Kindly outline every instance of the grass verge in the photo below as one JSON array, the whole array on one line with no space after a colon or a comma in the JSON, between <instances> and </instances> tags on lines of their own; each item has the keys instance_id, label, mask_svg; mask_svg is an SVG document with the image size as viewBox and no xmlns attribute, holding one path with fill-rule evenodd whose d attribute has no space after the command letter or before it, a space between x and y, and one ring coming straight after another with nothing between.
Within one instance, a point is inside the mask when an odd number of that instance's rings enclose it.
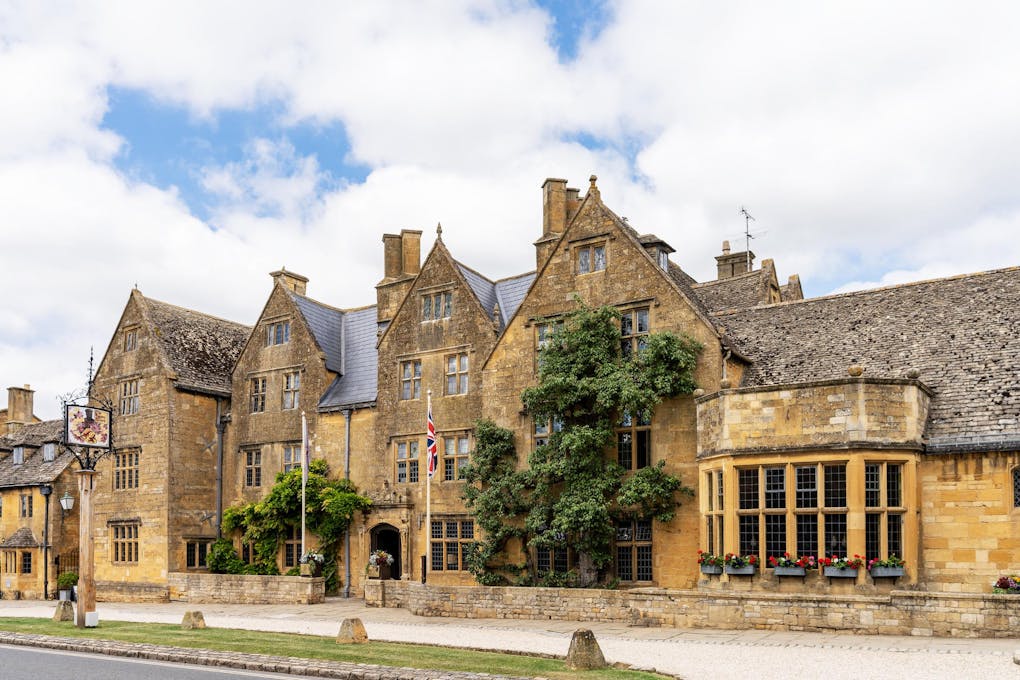
<instances>
[{"instance_id":1,"label":"grass verge","mask_svg":"<svg viewBox=\"0 0 1020 680\"><path fill-rule=\"evenodd\" d=\"M558 679L584 677L593 680L661 680L662 676L650 673L617 669L580 672L568 670L562 660L424 645L378 642L355 645L338 645L333 638L306 635L209 628L202 630L183 630L179 625L103 621L98 628L79 629L71 622L55 622L45 619L1 617L0 630L13 632L175 646L189 648L284 656L435 670L462 671L521 676L539 676Z\"/></svg>"}]
</instances>

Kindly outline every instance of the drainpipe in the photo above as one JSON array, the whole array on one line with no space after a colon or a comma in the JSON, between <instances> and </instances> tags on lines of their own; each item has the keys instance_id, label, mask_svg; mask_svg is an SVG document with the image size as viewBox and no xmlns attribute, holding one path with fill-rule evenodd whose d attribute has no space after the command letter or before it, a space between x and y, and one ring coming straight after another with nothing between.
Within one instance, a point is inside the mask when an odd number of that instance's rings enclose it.
<instances>
[{"instance_id":1,"label":"drainpipe","mask_svg":"<svg viewBox=\"0 0 1020 680\"><path fill-rule=\"evenodd\" d=\"M227 422L229 422L229 414L223 414L221 408L222 400L217 397L216 404L217 457L216 474L216 523L217 539L222 538L223 482L224 440L224 435Z\"/></svg>"},{"instance_id":2,"label":"drainpipe","mask_svg":"<svg viewBox=\"0 0 1020 680\"><path fill-rule=\"evenodd\" d=\"M343 598L350 598L350 585L351 577L350 554L350 530L349 526L345 531L344 544L345 549L344 553L345 571ZM351 429L351 409L342 410L345 420L345 466L344 470L345 480L350 480L350 451Z\"/></svg>"}]
</instances>

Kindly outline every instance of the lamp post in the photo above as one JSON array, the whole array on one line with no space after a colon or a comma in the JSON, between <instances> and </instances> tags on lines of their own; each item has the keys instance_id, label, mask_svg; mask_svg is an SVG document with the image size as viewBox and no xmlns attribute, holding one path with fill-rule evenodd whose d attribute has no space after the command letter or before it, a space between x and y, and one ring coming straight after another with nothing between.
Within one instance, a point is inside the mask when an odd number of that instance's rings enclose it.
<instances>
[{"instance_id":1,"label":"lamp post","mask_svg":"<svg viewBox=\"0 0 1020 680\"><path fill-rule=\"evenodd\" d=\"M52 485L44 484L39 487L39 493L43 496L45 509L44 516L43 548L44 584L44 600L48 600L48 558L49 536L49 498L53 490Z\"/></svg>"},{"instance_id":2,"label":"lamp post","mask_svg":"<svg viewBox=\"0 0 1020 680\"><path fill-rule=\"evenodd\" d=\"M74 503L74 497L68 492L70 491L65 491L64 495L60 499L60 503L62 510L64 513L68 512L73 509Z\"/></svg>"}]
</instances>

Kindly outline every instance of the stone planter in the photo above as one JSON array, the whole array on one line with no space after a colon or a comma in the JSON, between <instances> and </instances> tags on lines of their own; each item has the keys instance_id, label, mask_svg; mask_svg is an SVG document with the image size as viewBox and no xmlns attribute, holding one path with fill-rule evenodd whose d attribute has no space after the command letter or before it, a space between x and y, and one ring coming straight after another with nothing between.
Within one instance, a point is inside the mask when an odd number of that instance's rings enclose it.
<instances>
[{"instance_id":1,"label":"stone planter","mask_svg":"<svg viewBox=\"0 0 1020 680\"><path fill-rule=\"evenodd\" d=\"M904 576L904 567L891 567L875 566L870 571L872 578L896 578Z\"/></svg>"},{"instance_id":2,"label":"stone planter","mask_svg":"<svg viewBox=\"0 0 1020 680\"><path fill-rule=\"evenodd\" d=\"M69 589L62 589L58 591L58 595L59 601L71 601L72 597L72 591Z\"/></svg>"},{"instance_id":3,"label":"stone planter","mask_svg":"<svg viewBox=\"0 0 1020 680\"><path fill-rule=\"evenodd\" d=\"M366 576L371 579L380 579L380 567L377 565L368 565L366 568Z\"/></svg>"},{"instance_id":4,"label":"stone planter","mask_svg":"<svg viewBox=\"0 0 1020 680\"><path fill-rule=\"evenodd\" d=\"M806 568L797 566L778 566L774 568L774 575L778 577L790 576L805 577L806 573Z\"/></svg>"},{"instance_id":5,"label":"stone planter","mask_svg":"<svg viewBox=\"0 0 1020 680\"><path fill-rule=\"evenodd\" d=\"M702 574L714 575L718 575L722 573L723 569L719 566L709 565L700 565L700 570Z\"/></svg>"},{"instance_id":6,"label":"stone planter","mask_svg":"<svg viewBox=\"0 0 1020 680\"><path fill-rule=\"evenodd\" d=\"M300 575L303 577L316 577L321 575L321 567L318 562L312 561L300 564Z\"/></svg>"},{"instance_id":7,"label":"stone planter","mask_svg":"<svg viewBox=\"0 0 1020 680\"><path fill-rule=\"evenodd\" d=\"M858 574L858 569L843 569L835 567L827 566L824 569L824 576L832 578L851 578L856 579Z\"/></svg>"},{"instance_id":8,"label":"stone planter","mask_svg":"<svg viewBox=\"0 0 1020 680\"><path fill-rule=\"evenodd\" d=\"M747 566L738 567L732 566L725 566L724 569L726 574L731 575L754 575L755 571L755 565L749 565Z\"/></svg>"}]
</instances>

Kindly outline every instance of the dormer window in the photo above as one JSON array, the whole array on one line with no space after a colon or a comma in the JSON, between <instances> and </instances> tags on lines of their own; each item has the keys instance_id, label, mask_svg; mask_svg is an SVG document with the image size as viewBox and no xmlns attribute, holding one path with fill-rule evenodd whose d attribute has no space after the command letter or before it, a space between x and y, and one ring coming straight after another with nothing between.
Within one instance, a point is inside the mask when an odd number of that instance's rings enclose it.
<instances>
[{"instance_id":1,"label":"dormer window","mask_svg":"<svg viewBox=\"0 0 1020 680\"><path fill-rule=\"evenodd\" d=\"M577 274L584 274L606 270L606 245L603 243L584 246L577 249Z\"/></svg>"},{"instance_id":2,"label":"dormer window","mask_svg":"<svg viewBox=\"0 0 1020 680\"><path fill-rule=\"evenodd\" d=\"M668 271L669 261L668 256L668 252L664 249L659 249L657 258L659 266L664 270Z\"/></svg>"},{"instance_id":3,"label":"dormer window","mask_svg":"<svg viewBox=\"0 0 1020 680\"><path fill-rule=\"evenodd\" d=\"M422 301L422 321L436 320L448 318L452 315L452 291L441 292L423 295Z\"/></svg>"},{"instance_id":4,"label":"dormer window","mask_svg":"<svg viewBox=\"0 0 1020 680\"><path fill-rule=\"evenodd\" d=\"M24 446L17 446L13 448L12 461L14 465L19 465L24 463Z\"/></svg>"},{"instance_id":5,"label":"dormer window","mask_svg":"<svg viewBox=\"0 0 1020 680\"><path fill-rule=\"evenodd\" d=\"M55 458L55 443L51 442L43 444L42 450L43 462L52 462Z\"/></svg>"},{"instance_id":6,"label":"dormer window","mask_svg":"<svg viewBox=\"0 0 1020 680\"><path fill-rule=\"evenodd\" d=\"M278 345L288 343L290 335L290 326L289 321L282 321L269 324L267 327L266 346Z\"/></svg>"}]
</instances>

